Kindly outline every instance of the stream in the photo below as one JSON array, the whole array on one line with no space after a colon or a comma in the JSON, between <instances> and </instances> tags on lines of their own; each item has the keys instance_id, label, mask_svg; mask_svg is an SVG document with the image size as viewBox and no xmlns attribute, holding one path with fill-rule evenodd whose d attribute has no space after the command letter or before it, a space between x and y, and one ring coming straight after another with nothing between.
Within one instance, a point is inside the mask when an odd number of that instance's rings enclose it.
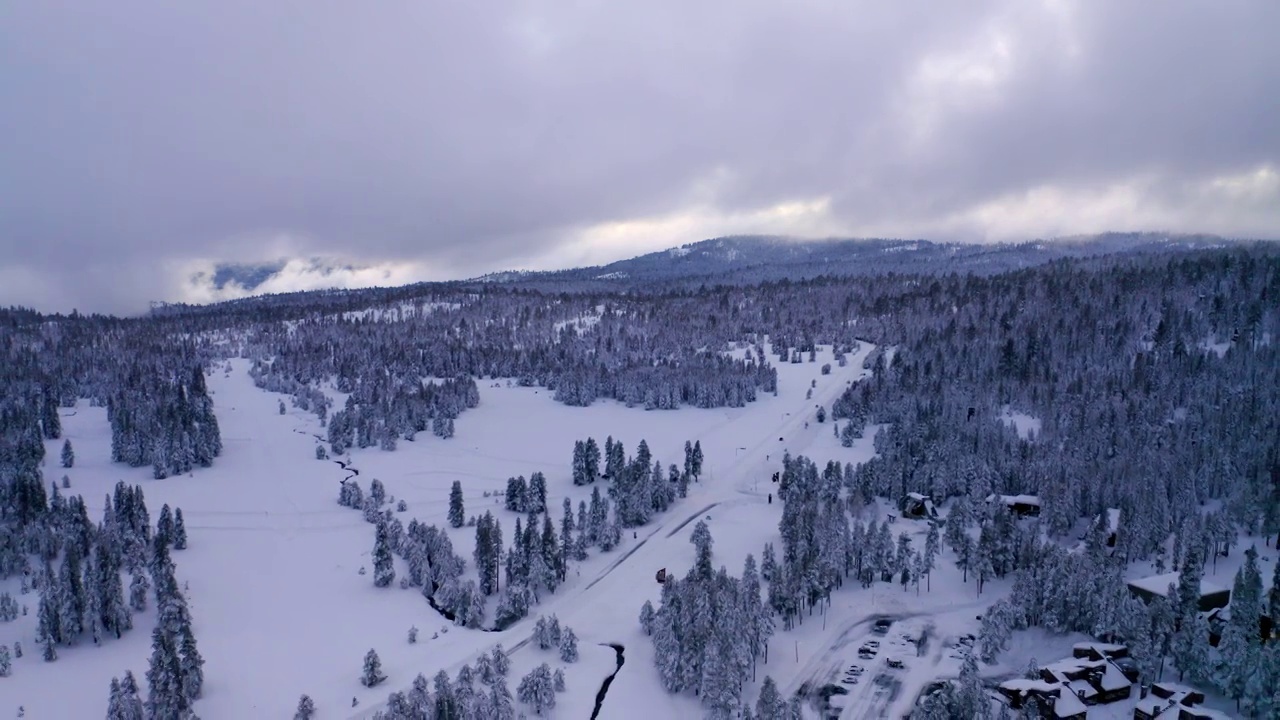
<instances>
[{"instance_id":1,"label":"stream","mask_svg":"<svg viewBox=\"0 0 1280 720\"><path fill-rule=\"evenodd\" d=\"M590 720L596 720L600 714L603 703L609 689L614 679L625 663L624 653L625 649L624 645L613 643L605 643L616 651L617 663L615 671L611 675L604 679L600 689L597 693L595 707Z\"/></svg>"}]
</instances>

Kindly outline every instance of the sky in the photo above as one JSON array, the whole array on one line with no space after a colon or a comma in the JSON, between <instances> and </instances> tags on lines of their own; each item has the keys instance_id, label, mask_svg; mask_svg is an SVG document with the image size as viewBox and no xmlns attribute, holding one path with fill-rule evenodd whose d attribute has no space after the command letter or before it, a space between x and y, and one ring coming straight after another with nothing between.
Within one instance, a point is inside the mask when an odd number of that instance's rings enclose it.
<instances>
[{"instance_id":1,"label":"sky","mask_svg":"<svg viewBox=\"0 0 1280 720\"><path fill-rule=\"evenodd\" d=\"M285 262L261 290L274 291L468 277L503 269L545 269L597 264L723 234L760 233L805 237L901 237L986 242L1129 230L1214 233L1237 237L1280 239L1280 4L1271 0L1165 1L972 0L967 2L824 0L461 2L445 0L191 0L171 4L149 0L13 0L0 7L0 305L136 314L156 300L202 302L244 294L236 285L216 290L209 281L217 263Z\"/></svg>"}]
</instances>

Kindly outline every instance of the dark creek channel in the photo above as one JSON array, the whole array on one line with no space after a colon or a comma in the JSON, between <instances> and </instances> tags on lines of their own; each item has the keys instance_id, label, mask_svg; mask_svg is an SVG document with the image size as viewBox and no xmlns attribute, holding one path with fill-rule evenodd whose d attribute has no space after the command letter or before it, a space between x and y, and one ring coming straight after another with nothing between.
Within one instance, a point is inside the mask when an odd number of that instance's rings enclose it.
<instances>
[{"instance_id":1,"label":"dark creek channel","mask_svg":"<svg viewBox=\"0 0 1280 720\"><path fill-rule=\"evenodd\" d=\"M625 663L624 653L626 648L621 644L607 643L606 645L613 648L616 653L616 668L613 674L605 678L600 689L597 694L595 705L591 720L596 720L600 714L603 703L609 689L614 679Z\"/></svg>"}]
</instances>

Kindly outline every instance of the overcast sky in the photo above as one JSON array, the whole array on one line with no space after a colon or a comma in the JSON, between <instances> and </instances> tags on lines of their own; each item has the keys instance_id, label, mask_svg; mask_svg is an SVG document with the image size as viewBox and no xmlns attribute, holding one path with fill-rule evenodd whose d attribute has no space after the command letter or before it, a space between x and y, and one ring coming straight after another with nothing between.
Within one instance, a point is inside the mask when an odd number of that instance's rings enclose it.
<instances>
[{"instance_id":1,"label":"overcast sky","mask_svg":"<svg viewBox=\"0 0 1280 720\"><path fill-rule=\"evenodd\" d=\"M207 300L217 297L196 274L217 262L297 259L265 289L282 290L328 284L383 284L474 275L494 270L594 264L727 233L924 237L942 240L1016 240L1109 230L1164 230L1280 238L1280 1L876 1L804 0L525 2L262 0L16 0L0 6L0 304L136 313L150 300ZM355 266L321 279L311 270L314 256Z\"/></svg>"}]
</instances>

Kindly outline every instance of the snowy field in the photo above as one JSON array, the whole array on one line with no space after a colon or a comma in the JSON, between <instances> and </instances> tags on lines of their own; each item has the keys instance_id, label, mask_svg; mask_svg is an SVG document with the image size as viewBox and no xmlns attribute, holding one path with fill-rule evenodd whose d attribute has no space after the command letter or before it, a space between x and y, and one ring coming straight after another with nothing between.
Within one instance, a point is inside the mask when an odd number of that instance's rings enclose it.
<instances>
[{"instance_id":1,"label":"snowy field","mask_svg":"<svg viewBox=\"0 0 1280 720\"><path fill-rule=\"evenodd\" d=\"M846 449L813 414L862 376L866 346L826 377L818 370L832 355L825 347L814 363L778 363L779 391L741 409L647 411L604 400L584 409L555 403L547 390L488 380L478 381L482 403L460 417L450 441L423 433L394 452L356 450L348 458L364 489L376 477L407 510L399 516L446 527L449 486L461 479L467 516L495 512L509 540L516 514L504 511L497 496L509 476L545 472L554 520L566 495L576 504L591 492L570 482L573 441L610 435L624 442L629 455L643 438L663 465L682 464L685 441L700 440L705 456L704 473L687 498L624 538L620 547L572 566L567 581L521 622L499 634L453 627L430 608L417 589L375 588L371 579L374 526L336 502L343 469L313 457L321 427L314 416L294 409L278 414L279 397L253 387L244 360L209 375L225 447L213 468L156 481L147 469L109 463L110 433L104 410L83 404L63 412L63 430L78 452L69 492L84 494L93 520L101 518L103 498L119 480L143 486L153 519L163 503L183 508L191 546L174 554L205 660L205 691L195 710L206 720L291 717L300 694L311 694L322 718L368 718L391 691L407 689L415 675L457 670L500 641L511 653L510 687L538 663L564 668L568 688L550 717L589 718L602 680L615 670L614 651L600 643L623 644L626 661L608 692L601 718L701 717L696 697L669 695L659 686L652 646L636 620L644 600L659 601L658 568L683 575L694 560L689 537L698 518L706 520L714 538L714 561L737 575L748 552L759 556L765 541L782 547L777 528L782 508L771 479L786 451L825 461L860 462L872 454L871 436ZM1006 593L1008 580L988 582L979 597L974 582L962 583L951 552L945 549L931 578L917 590L879 582L868 590L850 582L793 630L777 634L744 697L754 702L760 679L771 674L785 693L840 681L852 666L862 666L862 675L832 702L839 718L902 717L929 681L959 674L958 638L978 631L978 615ZM0 717L23 705L27 718L94 718L104 716L110 679L130 669L141 679L147 667L154 612L135 619L135 629L122 639L62 650L57 663L43 663L35 649L36 593L20 595L16 578L0 585L29 607L28 615L0 626L0 643L21 642L26 652L0 686ZM1030 658L1051 663L1084 636L1052 636L1021 632L999 665L982 669L991 677L1021 672ZM537 615L554 613L578 634L581 660L569 666L528 642ZM364 653L377 649L389 680L368 690L358 682ZM449 529L455 550L471 564L474 528ZM927 524L898 518L892 531L913 533L913 546L923 547ZM65 474L56 461L61 441L47 444L46 481ZM1241 556L1239 550L1208 574L1229 581ZM873 659L857 657L869 639L881 643ZM1029 419L1010 413L1020 432L1035 428ZM878 617L894 620L885 635L873 631ZM865 512L897 514L882 501ZM417 645L405 639L411 625L421 630ZM1268 547L1262 569L1268 578L1274 551Z\"/></svg>"},{"instance_id":2,"label":"snowy field","mask_svg":"<svg viewBox=\"0 0 1280 720\"><path fill-rule=\"evenodd\" d=\"M546 390L480 380L481 405L458 419L456 436L446 442L425 434L391 452L358 449L349 456L363 486L378 477L394 497L409 504L403 522L413 517L444 527L449 485L462 480L468 516L492 509L510 532L515 516L483 493L502 490L509 475L546 473L554 518L565 494L577 501L590 493L569 481L573 441L612 434L632 452L641 438L664 464L682 464L685 440L701 440L706 460L702 480L692 485L690 495L609 553L595 552L526 620L500 634L450 627L415 590L377 589L360 568L371 568L373 526L335 501L344 472L333 462L314 459L315 436L323 432L315 416L294 410L278 415L279 397L253 387L244 361L234 361L232 373L212 372L209 376L225 448L211 469L155 481L148 470L109 463L110 432L104 409L83 404L63 412L64 433L77 449L77 464L65 473L56 463L60 441L47 444L46 481L70 475L72 494L84 494L92 519L100 519L103 499L118 480L142 485L154 519L163 503L183 509L191 547L174 555L189 600L206 665L205 696L196 706L202 718L290 717L300 693L312 695L323 717L365 717L393 690L407 688L416 674L456 669L499 641L512 650L512 683L538 663L562 664L554 654L523 645L538 613L556 614L579 635L582 661L565 667L569 691L560 697L555 717L589 717L601 680L614 670L614 652L595 643L625 644L627 662L611 688L603 717L627 717L628 707L671 717L700 714L694 699L669 697L658 688L651 647L636 621L641 603L660 597L653 575L660 566L682 574L690 564L692 520L706 517L716 538L716 560L737 573L745 556L776 536L781 503L768 504L772 472L780 469L782 452L855 462L870 453L870 439L853 449L841 448L830 425L814 422L816 405L828 406L857 377L868 346L824 377L818 368L832 358L828 347L815 363L779 364L779 395L763 395L747 408L650 412L607 401L579 409L555 403ZM105 714L109 680L129 669L141 678L147 668L153 612L136 618L135 630L122 639L65 649L56 663L43 663L35 652L35 593L20 595L16 578L1 585L31 609L27 615L0 627L0 643L22 642L26 652L0 687L0 709L24 707L28 718L90 718ZM798 634L800 662L776 649L766 670L784 683L824 650L809 621ZM376 647L389 680L369 690L358 683L363 654ZM457 552L469 561L475 530L449 530ZM870 608L832 609L832 617L864 615ZM405 639L411 625L422 630L416 646ZM813 399L804 397L815 379Z\"/></svg>"}]
</instances>

